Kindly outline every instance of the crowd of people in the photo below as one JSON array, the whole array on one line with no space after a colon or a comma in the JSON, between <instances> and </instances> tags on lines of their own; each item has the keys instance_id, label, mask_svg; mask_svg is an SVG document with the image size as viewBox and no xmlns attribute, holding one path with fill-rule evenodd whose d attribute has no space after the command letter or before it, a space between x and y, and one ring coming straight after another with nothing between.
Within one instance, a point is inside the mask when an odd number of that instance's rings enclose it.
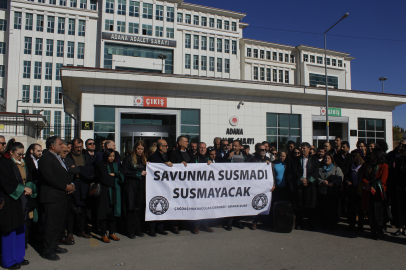
<instances>
[{"instance_id":1,"label":"crowd of people","mask_svg":"<svg viewBox=\"0 0 406 270\"><path fill-rule=\"evenodd\" d=\"M305 142L298 145L292 141L286 142L286 149L277 149L277 143L257 143L252 154L248 145L242 145L239 140L230 141L215 137L212 147L203 142L190 142L186 136L178 137L175 148L169 150L167 141L160 139L148 149L143 141L136 141L132 150L120 156L113 140L102 141L101 151L97 151L94 139L83 140L77 137L71 141L64 141L55 136L47 138L45 150L38 144L31 144L25 152L23 144L12 139L6 143L5 138L0 135L0 229L2 248L2 268L17 269L30 263L25 258L25 251L28 243L43 243L42 258L54 261L59 260L59 255L69 251L60 245L75 245L75 237L91 238L99 235L102 242L118 241L117 232L130 238L143 237L145 232L154 238L157 234L168 235L168 230L177 235L185 227L195 234L202 230L213 233L212 227L224 227L227 231L235 227L242 229L248 224L255 231L258 222L272 226L272 212L262 220L258 217L237 217L212 220L189 221L145 222L145 203L146 167L148 162L168 165L199 163L230 163L265 162L272 167L274 182L271 208L276 202L287 201L292 202L295 218L295 229L322 230L335 230L341 217L346 218L348 222L347 230L363 230L367 219L371 228L370 239L383 239L387 226L395 226L399 229L393 235L398 236L405 235L406 195L406 141L402 141L396 149L388 153L386 142L368 143L359 141L352 151L349 142L336 138L333 148L329 142L319 149Z\"/></svg>"}]
</instances>

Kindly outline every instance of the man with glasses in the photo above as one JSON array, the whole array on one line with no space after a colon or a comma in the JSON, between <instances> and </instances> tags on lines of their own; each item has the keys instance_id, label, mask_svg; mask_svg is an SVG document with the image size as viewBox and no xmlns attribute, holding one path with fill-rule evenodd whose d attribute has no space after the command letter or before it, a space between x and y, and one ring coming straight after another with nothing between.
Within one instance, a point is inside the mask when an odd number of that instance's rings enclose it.
<instances>
[{"instance_id":1,"label":"man with glasses","mask_svg":"<svg viewBox=\"0 0 406 270\"><path fill-rule=\"evenodd\" d=\"M229 144L228 140L222 140L220 149L217 150L216 155L219 160L222 161L222 160L227 158L229 150Z\"/></svg>"},{"instance_id":2,"label":"man with glasses","mask_svg":"<svg viewBox=\"0 0 406 270\"><path fill-rule=\"evenodd\" d=\"M86 151L86 152L94 162L95 159L95 153L96 145L94 140L92 139L87 139L85 143Z\"/></svg>"},{"instance_id":3,"label":"man with glasses","mask_svg":"<svg viewBox=\"0 0 406 270\"><path fill-rule=\"evenodd\" d=\"M325 142L327 143L324 143L325 154L330 153L334 155L333 151L331 150L331 146L330 142Z\"/></svg>"},{"instance_id":4,"label":"man with glasses","mask_svg":"<svg viewBox=\"0 0 406 270\"><path fill-rule=\"evenodd\" d=\"M2 135L0 135L0 157L1 157L5 149L6 144L7 144L4 136Z\"/></svg>"}]
</instances>

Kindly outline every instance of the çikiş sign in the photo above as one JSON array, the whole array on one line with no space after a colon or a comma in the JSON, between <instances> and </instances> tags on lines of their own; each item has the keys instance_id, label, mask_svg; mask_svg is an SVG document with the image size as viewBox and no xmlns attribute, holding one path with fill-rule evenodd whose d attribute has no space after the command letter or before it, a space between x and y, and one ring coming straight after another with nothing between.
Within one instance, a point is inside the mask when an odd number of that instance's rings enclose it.
<instances>
[{"instance_id":1,"label":"\u00e7iki\u015f sign","mask_svg":"<svg viewBox=\"0 0 406 270\"><path fill-rule=\"evenodd\" d=\"M103 32L102 35L102 39L113 40L135 43L154 45L172 47L176 47L176 41L174 40L169 40L156 38L152 38L141 36L130 35L122 34L115 34Z\"/></svg>"},{"instance_id":2,"label":"\u00e7iki\u015f sign","mask_svg":"<svg viewBox=\"0 0 406 270\"><path fill-rule=\"evenodd\" d=\"M341 117L341 108L329 108L328 111L329 114L327 115L332 116ZM320 110L320 115L326 115L326 107L321 107Z\"/></svg>"},{"instance_id":3,"label":"\u00e7iki\u015f sign","mask_svg":"<svg viewBox=\"0 0 406 270\"><path fill-rule=\"evenodd\" d=\"M155 97L139 96L135 96L134 99L134 106L137 107L149 107L162 108L166 108L167 106L167 98L165 97Z\"/></svg>"}]
</instances>

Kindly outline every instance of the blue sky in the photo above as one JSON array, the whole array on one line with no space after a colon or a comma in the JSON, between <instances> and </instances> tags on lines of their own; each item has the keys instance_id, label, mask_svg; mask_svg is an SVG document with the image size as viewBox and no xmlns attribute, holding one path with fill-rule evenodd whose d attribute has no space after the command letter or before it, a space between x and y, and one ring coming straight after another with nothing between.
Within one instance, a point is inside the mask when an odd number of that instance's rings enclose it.
<instances>
[{"instance_id":1,"label":"blue sky","mask_svg":"<svg viewBox=\"0 0 406 270\"><path fill-rule=\"evenodd\" d=\"M406 1L402 0L383 1L379 0L358 1L350 0L333 1L325 0L286 0L282 1L260 0L187 0L186 2L219 8L246 13L247 15L242 21L251 24L244 30L243 37L296 46L301 44L323 48L324 43L323 35L318 35L266 29L260 27L306 32L323 33L346 13L349 12L349 17L342 21L330 31L327 40L327 49L350 53L356 59L352 61L352 89L373 92L382 92L382 85L378 77L387 77L388 79L385 83L385 93L406 95L406 86L403 80L406 75ZM393 124L406 128L406 104L396 108L393 114ZM376 39L368 39L333 36L334 35L372 38Z\"/></svg>"}]
</instances>

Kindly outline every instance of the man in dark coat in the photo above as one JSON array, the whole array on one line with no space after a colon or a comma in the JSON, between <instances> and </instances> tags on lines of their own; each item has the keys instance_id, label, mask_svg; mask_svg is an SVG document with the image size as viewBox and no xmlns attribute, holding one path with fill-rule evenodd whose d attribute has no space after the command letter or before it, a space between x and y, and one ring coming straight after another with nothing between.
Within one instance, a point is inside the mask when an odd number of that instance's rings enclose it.
<instances>
[{"instance_id":1,"label":"man in dark coat","mask_svg":"<svg viewBox=\"0 0 406 270\"><path fill-rule=\"evenodd\" d=\"M39 183L38 182L39 177L38 172L38 162L40 158L42 155L42 148L40 144L35 143L30 145L26 152L24 160L26 165L26 168L28 172L27 179L28 182L32 182L35 184Z\"/></svg>"},{"instance_id":2,"label":"man in dark coat","mask_svg":"<svg viewBox=\"0 0 406 270\"><path fill-rule=\"evenodd\" d=\"M67 195L75 191L75 187L71 182L71 178L66 167L61 158L60 154L63 148L63 143L61 139L55 135L47 139L46 144L48 151L44 153L39 162L39 173L41 180L41 201L44 205L45 211L47 218L44 239L44 251L42 255L43 258L54 261L59 260L59 256L55 253L66 253L67 250L59 247L58 244L60 233L63 227L67 208Z\"/></svg>"},{"instance_id":3,"label":"man in dark coat","mask_svg":"<svg viewBox=\"0 0 406 270\"><path fill-rule=\"evenodd\" d=\"M227 159L229 150L229 141L227 140L222 140L221 143L220 149L216 150L216 157L220 162L224 159Z\"/></svg>"},{"instance_id":4,"label":"man in dark coat","mask_svg":"<svg viewBox=\"0 0 406 270\"><path fill-rule=\"evenodd\" d=\"M96 153L96 164L97 164L104 160L103 159L104 150L106 150L107 149L113 149L115 152L117 164L118 164L120 168L121 164L121 159L119 154L116 150L116 146L114 141L110 140L106 140L104 144L104 149L103 151Z\"/></svg>"},{"instance_id":5,"label":"man in dark coat","mask_svg":"<svg viewBox=\"0 0 406 270\"><path fill-rule=\"evenodd\" d=\"M294 205L294 209L296 217L296 229L300 230L302 225L303 215L307 212L310 230L314 230L314 224L315 210L317 195L317 181L319 173L319 162L317 156L313 155L310 155L310 144L305 142L301 144L302 156L296 157L292 163L291 179L293 187Z\"/></svg>"}]
</instances>

